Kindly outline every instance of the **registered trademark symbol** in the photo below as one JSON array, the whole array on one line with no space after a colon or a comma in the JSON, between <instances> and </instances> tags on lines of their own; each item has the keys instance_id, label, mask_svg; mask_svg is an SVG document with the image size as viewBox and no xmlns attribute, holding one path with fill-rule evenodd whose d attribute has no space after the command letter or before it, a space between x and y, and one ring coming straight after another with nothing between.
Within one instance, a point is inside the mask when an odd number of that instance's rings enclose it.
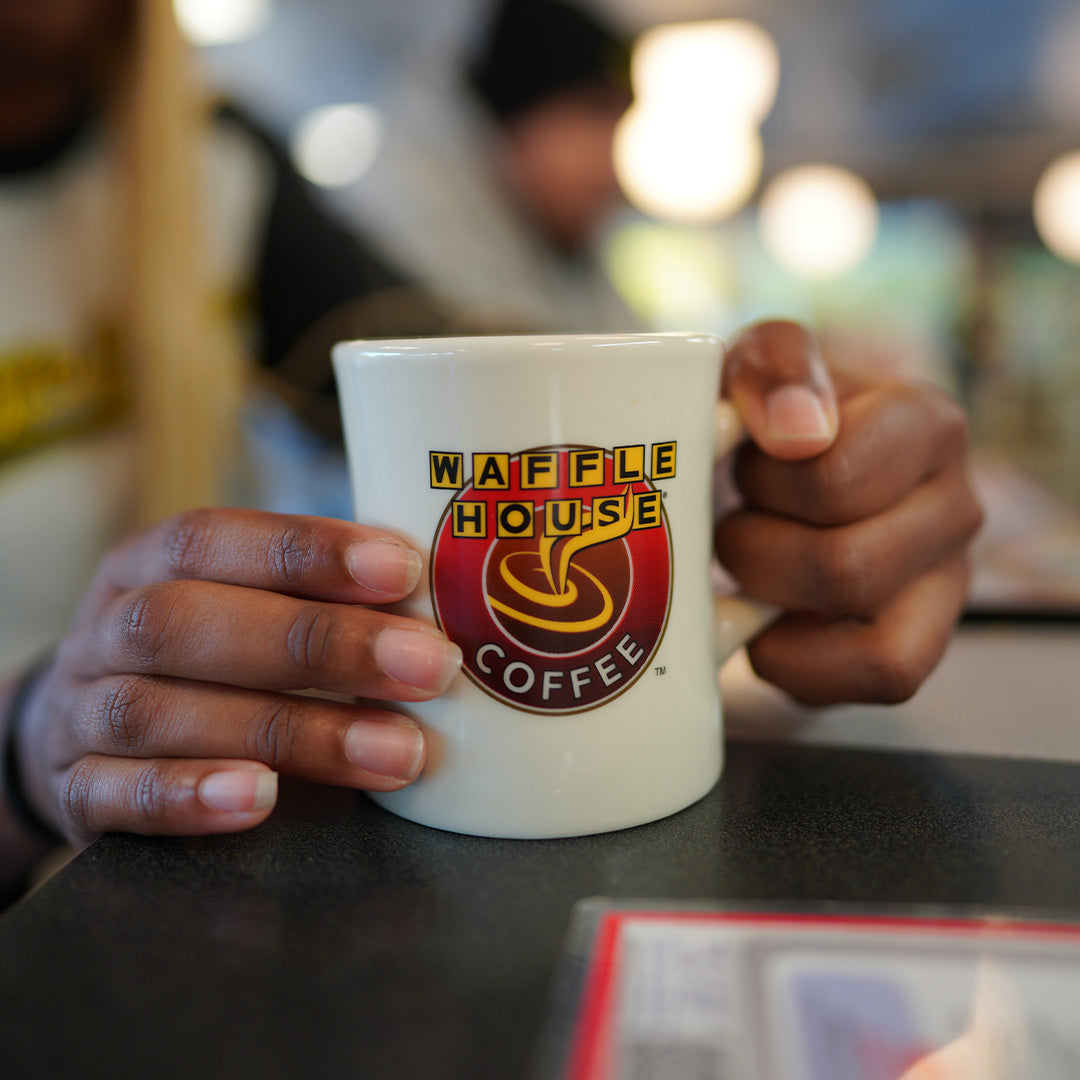
<instances>
[{"instance_id":1,"label":"registered trademark symbol","mask_svg":"<svg viewBox=\"0 0 1080 1080\"><path fill-rule=\"evenodd\" d=\"M662 499L666 499L668 496L668 492L663 490L662 495Z\"/></svg>"},{"instance_id":2,"label":"registered trademark symbol","mask_svg":"<svg viewBox=\"0 0 1080 1080\"><path fill-rule=\"evenodd\" d=\"M656 676L664 676L666 673L666 666L658 666L654 668L654 672Z\"/></svg>"}]
</instances>

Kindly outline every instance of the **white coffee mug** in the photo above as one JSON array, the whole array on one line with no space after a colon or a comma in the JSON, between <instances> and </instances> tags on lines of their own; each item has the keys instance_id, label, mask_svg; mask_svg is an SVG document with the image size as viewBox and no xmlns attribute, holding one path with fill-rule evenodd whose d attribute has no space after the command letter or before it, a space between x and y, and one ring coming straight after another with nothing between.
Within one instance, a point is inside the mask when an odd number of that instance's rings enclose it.
<instances>
[{"instance_id":1,"label":"white coffee mug","mask_svg":"<svg viewBox=\"0 0 1080 1080\"><path fill-rule=\"evenodd\" d=\"M425 730L429 753L423 774L407 789L373 797L398 815L432 826L477 835L529 838L581 835L624 828L667 816L703 797L720 777L723 747L718 665L771 618L774 610L743 598L713 599L710 575L713 465L742 435L734 409L717 399L724 346L716 337L699 334L517 336L344 342L333 351L357 521L399 533L426 556L422 584L402 607L405 614L434 621L464 650L463 672L439 699L407 707Z\"/></svg>"}]
</instances>

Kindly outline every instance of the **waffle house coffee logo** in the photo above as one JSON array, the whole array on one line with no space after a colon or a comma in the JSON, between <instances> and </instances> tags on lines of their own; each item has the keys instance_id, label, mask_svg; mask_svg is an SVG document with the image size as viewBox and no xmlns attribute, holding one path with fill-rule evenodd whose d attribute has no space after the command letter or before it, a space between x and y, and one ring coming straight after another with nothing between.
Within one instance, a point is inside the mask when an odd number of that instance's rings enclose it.
<instances>
[{"instance_id":1,"label":"waffle house coffee logo","mask_svg":"<svg viewBox=\"0 0 1080 1080\"><path fill-rule=\"evenodd\" d=\"M517 708L538 713L568 713L590 709L626 690L647 668L666 627L672 584L671 541L659 482L676 476L676 442L612 448L555 446L523 451L472 454L469 461L460 453L430 452L430 487L455 491L437 528L431 558L431 585L436 618L442 630L463 649L465 673L486 693Z\"/></svg>"}]
</instances>

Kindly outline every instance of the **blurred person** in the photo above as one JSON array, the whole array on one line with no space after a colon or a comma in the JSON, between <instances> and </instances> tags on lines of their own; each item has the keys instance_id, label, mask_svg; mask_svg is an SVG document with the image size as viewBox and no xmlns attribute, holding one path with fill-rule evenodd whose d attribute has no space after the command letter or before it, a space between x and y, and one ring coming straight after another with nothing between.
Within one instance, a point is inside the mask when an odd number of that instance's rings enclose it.
<instances>
[{"instance_id":1,"label":"blurred person","mask_svg":"<svg viewBox=\"0 0 1080 1080\"><path fill-rule=\"evenodd\" d=\"M414 297L401 276L363 251L321 212L280 151L236 114L214 116L188 80L186 51L165 4L153 4L136 27L134 0L0 0L0 500L5 564L21 567L0 584L0 672L26 660L55 639L102 552L134 524L159 519L181 506L248 497L248 467L235 434L238 415L248 396L248 353L311 429L335 437L338 409L325 353L328 342L349 335L368 300L393 311L393 330L414 329L403 307Z\"/></svg>"},{"instance_id":2,"label":"blurred person","mask_svg":"<svg viewBox=\"0 0 1080 1080\"><path fill-rule=\"evenodd\" d=\"M463 72L408 71L386 123L384 141L370 173L358 184L349 206L363 225L364 234L405 266L441 298L482 325L498 331L618 331L640 329L600 265L594 248L599 234L622 198L615 172L612 147L617 124L631 104L630 45L581 8L558 0L498 0Z\"/></svg>"},{"instance_id":3,"label":"blurred person","mask_svg":"<svg viewBox=\"0 0 1080 1080\"><path fill-rule=\"evenodd\" d=\"M250 392L249 352L319 446L328 445L337 430L336 396L326 353L331 340L380 329L372 301L394 331L419 329L432 312L401 275L367 254L320 210L279 149L236 114L213 113L191 78L188 55L167 2L144 4L132 0L0 0L0 682L60 639L103 554L136 526L198 504L263 501L239 435Z\"/></svg>"},{"instance_id":4,"label":"blurred person","mask_svg":"<svg viewBox=\"0 0 1080 1080\"><path fill-rule=\"evenodd\" d=\"M194 835L248 828L265 819L275 803L278 773L349 787L389 790L408 784L425 764L424 734L408 718L378 704L435 697L455 678L461 652L431 626L385 609L415 588L423 558L398 537L359 523L216 506L236 491L228 487L245 368L220 295L232 272L255 278L259 352L302 413L316 422L332 405L332 378L324 343L381 318L390 332L426 309L400 277L364 256L318 213L272 150L240 127L208 126L184 67L185 55L168 5L118 0L0 0L0 376L5 429L0 451L0 679L0 882L11 883L58 843L84 843L103 831ZM741 452L736 472L746 504L718 526L718 550L740 583L790 612L754 643L750 656L765 676L804 701L897 700L912 692L939 659L965 595L967 543L979 517L966 481L963 415L938 394L909 385L830 380L811 336L791 323L749 329L728 357L724 390L738 404L756 443ZM325 700L297 693L312 688L363 701Z\"/></svg>"}]
</instances>

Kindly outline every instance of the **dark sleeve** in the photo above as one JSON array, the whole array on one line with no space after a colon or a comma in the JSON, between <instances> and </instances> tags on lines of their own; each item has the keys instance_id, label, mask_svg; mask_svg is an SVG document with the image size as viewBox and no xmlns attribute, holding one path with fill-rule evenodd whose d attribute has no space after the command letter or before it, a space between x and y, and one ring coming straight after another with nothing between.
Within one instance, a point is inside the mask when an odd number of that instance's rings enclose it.
<instances>
[{"instance_id":1,"label":"dark sleeve","mask_svg":"<svg viewBox=\"0 0 1080 1080\"><path fill-rule=\"evenodd\" d=\"M256 353L261 366L302 419L326 436L340 441L340 428L329 348L337 341L355 337L408 336L436 333L447 323L444 314L424 290L331 217L309 184L297 174L282 147L241 114L231 109L222 111L221 122L239 126L258 143L272 169L272 193L256 256L254 285Z\"/></svg>"}]
</instances>

